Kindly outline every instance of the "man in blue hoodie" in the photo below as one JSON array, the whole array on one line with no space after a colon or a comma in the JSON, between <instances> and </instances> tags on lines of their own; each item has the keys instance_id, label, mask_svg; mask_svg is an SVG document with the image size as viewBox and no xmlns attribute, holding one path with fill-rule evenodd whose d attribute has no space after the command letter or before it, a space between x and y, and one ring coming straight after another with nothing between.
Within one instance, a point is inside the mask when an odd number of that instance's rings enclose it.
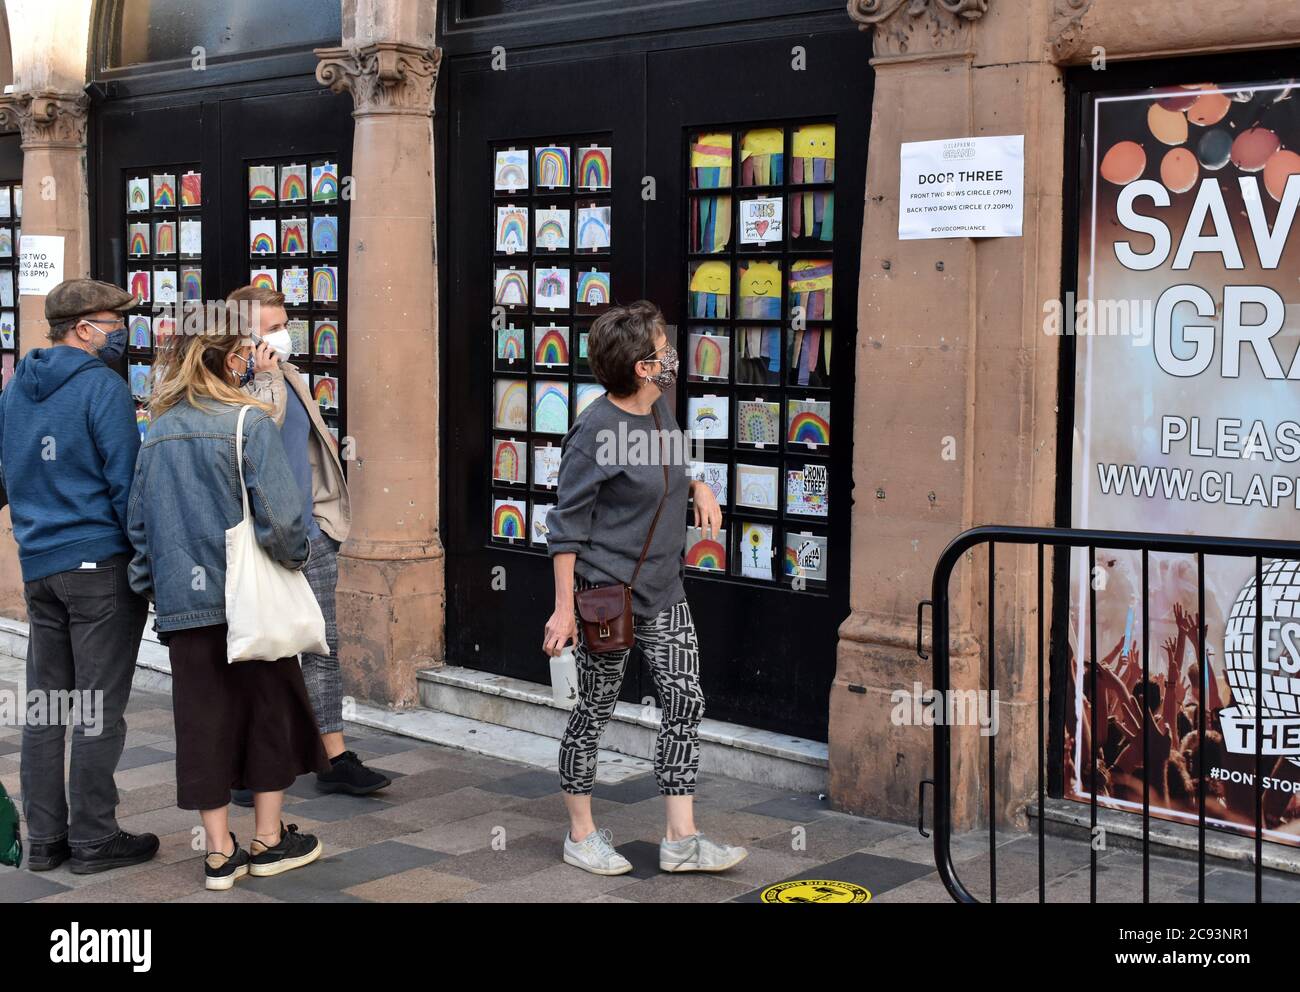
<instances>
[{"instance_id":1,"label":"man in blue hoodie","mask_svg":"<svg viewBox=\"0 0 1300 992\"><path fill-rule=\"evenodd\" d=\"M136 297L109 283L76 278L59 283L45 299L51 346L30 351L18 364L10 383L0 394L0 479L7 493L19 555L30 629L26 676L29 705L22 737L21 788L30 841L29 870L52 870L71 856L73 873L91 873L150 860L159 848L156 835L131 835L119 828L115 814L118 798L113 775L123 749L126 727L124 716L148 604L130 589L126 575L133 548L126 534L128 497L140 442L130 390L108 363L119 360L127 344L123 312L136 304ZM67 722L74 724L66 800L64 787L64 751ZM31 704L33 692L41 702L39 709Z\"/></svg>"}]
</instances>

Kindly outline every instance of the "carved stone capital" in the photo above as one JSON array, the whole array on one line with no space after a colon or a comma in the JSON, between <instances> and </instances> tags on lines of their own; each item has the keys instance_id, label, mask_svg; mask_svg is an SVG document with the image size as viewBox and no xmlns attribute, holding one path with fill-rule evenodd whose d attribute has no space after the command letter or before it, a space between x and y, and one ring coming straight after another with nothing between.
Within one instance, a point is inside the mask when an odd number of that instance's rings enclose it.
<instances>
[{"instance_id":1,"label":"carved stone capital","mask_svg":"<svg viewBox=\"0 0 1300 992\"><path fill-rule=\"evenodd\" d=\"M18 131L21 135L21 146L25 149L33 147L62 147L85 148L90 98L85 94L62 94L48 91L0 96L0 128Z\"/></svg>"},{"instance_id":2,"label":"carved stone capital","mask_svg":"<svg viewBox=\"0 0 1300 992\"><path fill-rule=\"evenodd\" d=\"M385 114L432 115L433 94L442 54L441 49L386 42L361 47L322 48L314 51L320 61L315 72L317 80L334 92L350 91L354 99L354 116Z\"/></svg>"},{"instance_id":3,"label":"carved stone capital","mask_svg":"<svg viewBox=\"0 0 1300 992\"><path fill-rule=\"evenodd\" d=\"M1049 46L1053 59L1058 62L1068 61L1082 37L1082 22L1086 14L1093 5L1094 0L1054 0L1052 18L1049 29Z\"/></svg>"},{"instance_id":4,"label":"carved stone capital","mask_svg":"<svg viewBox=\"0 0 1300 992\"><path fill-rule=\"evenodd\" d=\"M987 12L990 0L848 0L848 14L863 30L874 29L874 51L877 58L959 52L969 47L970 26Z\"/></svg>"}]
</instances>

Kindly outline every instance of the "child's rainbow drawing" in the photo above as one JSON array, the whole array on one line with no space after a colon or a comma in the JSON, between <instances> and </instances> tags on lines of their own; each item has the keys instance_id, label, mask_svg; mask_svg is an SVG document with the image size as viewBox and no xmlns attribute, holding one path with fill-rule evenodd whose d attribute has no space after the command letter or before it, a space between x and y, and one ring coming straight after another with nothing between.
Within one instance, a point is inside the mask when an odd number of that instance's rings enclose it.
<instances>
[{"instance_id":1,"label":"child's rainbow drawing","mask_svg":"<svg viewBox=\"0 0 1300 992\"><path fill-rule=\"evenodd\" d=\"M789 444L815 448L830 445L830 403L823 401L808 401L788 400L788 418L787 440Z\"/></svg>"},{"instance_id":2,"label":"child's rainbow drawing","mask_svg":"<svg viewBox=\"0 0 1300 992\"><path fill-rule=\"evenodd\" d=\"M337 266L322 266L314 268L312 278L312 300L319 302L334 302L338 301Z\"/></svg>"},{"instance_id":3,"label":"child's rainbow drawing","mask_svg":"<svg viewBox=\"0 0 1300 992\"><path fill-rule=\"evenodd\" d=\"M496 440L493 461L493 480L508 483L520 483L524 481L525 464L524 443L512 440Z\"/></svg>"},{"instance_id":4,"label":"child's rainbow drawing","mask_svg":"<svg viewBox=\"0 0 1300 992\"><path fill-rule=\"evenodd\" d=\"M329 411L338 410L338 378L331 376L314 376L313 395L322 409Z\"/></svg>"},{"instance_id":5,"label":"child's rainbow drawing","mask_svg":"<svg viewBox=\"0 0 1300 992\"><path fill-rule=\"evenodd\" d=\"M570 152L567 146L543 146L535 149L535 183L538 188L567 188L571 185L570 162Z\"/></svg>"},{"instance_id":6,"label":"child's rainbow drawing","mask_svg":"<svg viewBox=\"0 0 1300 992\"><path fill-rule=\"evenodd\" d=\"M280 250L281 254L290 255L305 254L307 250L306 237L306 218L290 218L281 221L281 227Z\"/></svg>"},{"instance_id":7,"label":"child's rainbow drawing","mask_svg":"<svg viewBox=\"0 0 1300 992\"><path fill-rule=\"evenodd\" d=\"M132 256L141 256L150 254L149 237L149 225L142 223L130 224L129 231L129 243L128 254Z\"/></svg>"},{"instance_id":8,"label":"child's rainbow drawing","mask_svg":"<svg viewBox=\"0 0 1300 992\"><path fill-rule=\"evenodd\" d=\"M309 290L309 271L304 267L292 266L283 268L280 274L280 291L285 297L285 302L289 305L300 305L308 302Z\"/></svg>"},{"instance_id":9,"label":"child's rainbow drawing","mask_svg":"<svg viewBox=\"0 0 1300 992\"><path fill-rule=\"evenodd\" d=\"M587 307L598 307L607 305L611 299L610 273L596 270L590 270L579 274L577 288L577 302Z\"/></svg>"},{"instance_id":10,"label":"child's rainbow drawing","mask_svg":"<svg viewBox=\"0 0 1300 992\"><path fill-rule=\"evenodd\" d=\"M497 379L494 384L495 400L494 428L502 430L526 430L528 425L528 397L526 381L518 379Z\"/></svg>"},{"instance_id":11,"label":"child's rainbow drawing","mask_svg":"<svg viewBox=\"0 0 1300 992\"><path fill-rule=\"evenodd\" d=\"M193 301L202 300L203 296L202 289L202 269L197 267L186 267L181 270L181 279L182 299L186 301Z\"/></svg>"},{"instance_id":12,"label":"child's rainbow drawing","mask_svg":"<svg viewBox=\"0 0 1300 992\"><path fill-rule=\"evenodd\" d=\"M512 540L525 537L525 524L526 504L521 501L503 500L495 500L492 524L492 536L496 538Z\"/></svg>"},{"instance_id":13,"label":"child's rainbow drawing","mask_svg":"<svg viewBox=\"0 0 1300 992\"><path fill-rule=\"evenodd\" d=\"M540 267L535 270L535 283L534 306L540 309L567 309L569 305L570 270L566 268Z\"/></svg>"},{"instance_id":14,"label":"child's rainbow drawing","mask_svg":"<svg viewBox=\"0 0 1300 992\"><path fill-rule=\"evenodd\" d=\"M176 224L173 220L155 223L154 241L155 255L176 255Z\"/></svg>"},{"instance_id":15,"label":"child's rainbow drawing","mask_svg":"<svg viewBox=\"0 0 1300 992\"><path fill-rule=\"evenodd\" d=\"M691 144L691 156L692 184L694 188L715 188L731 186L732 150L732 136L728 133L711 133L697 135Z\"/></svg>"},{"instance_id":16,"label":"child's rainbow drawing","mask_svg":"<svg viewBox=\"0 0 1300 992\"><path fill-rule=\"evenodd\" d=\"M529 189L529 172L528 151L524 149L509 149L497 151L495 158L494 187L496 191L512 192Z\"/></svg>"},{"instance_id":17,"label":"child's rainbow drawing","mask_svg":"<svg viewBox=\"0 0 1300 992\"><path fill-rule=\"evenodd\" d=\"M692 378L703 379L724 379L728 378L729 362L729 338L725 336L691 333L690 338L690 363L689 374Z\"/></svg>"},{"instance_id":18,"label":"child's rainbow drawing","mask_svg":"<svg viewBox=\"0 0 1300 992\"><path fill-rule=\"evenodd\" d=\"M313 352L319 358L336 358L338 354L338 327L336 322L325 320L315 321L315 326L313 338Z\"/></svg>"},{"instance_id":19,"label":"child's rainbow drawing","mask_svg":"<svg viewBox=\"0 0 1300 992\"><path fill-rule=\"evenodd\" d=\"M759 400L738 400L737 405L737 439L739 443L758 445L776 444L779 439L779 405L775 402L770 402Z\"/></svg>"},{"instance_id":20,"label":"child's rainbow drawing","mask_svg":"<svg viewBox=\"0 0 1300 992\"><path fill-rule=\"evenodd\" d=\"M831 260L820 260L800 259L791 265L789 280L790 302L792 308L796 306L803 307L805 319L833 319L833 266Z\"/></svg>"},{"instance_id":21,"label":"child's rainbow drawing","mask_svg":"<svg viewBox=\"0 0 1300 992\"><path fill-rule=\"evenodd\" d=\"M288 202L305 200L307 196L307 174L305 164L282 166L280 170L280 202Z\"/></svg>"},{"instance_id":22,"label":"child's rainbow drawing","mask_svg":"<svg viewBox=\"0 0 1300 992\"><path fill-rule=\"evenodd\" d=\"M250 254L274 254L276 249L275 230L275 220L252 219L250 223Z\"/></svg>"},{"instance_id":23,"label":"child's rainbow drawing","mask_svg":"<svg viewBox=\"0 0 1300 992\"><path fill-rule=\"evenodd\" d=\"M338 185L337 164L327 162L312 166L312 202L332 202L338 198Z\"/></svg>"},{"instance_id":24,"label":"child's rainbow drawing","mask_svg":"<svg viewBox=\"0 0 1300 992\"><path fill-rule=\"evenodd\" d=\"M603 386L596 383L579 383L576 388L575 407L575 421L592 403L606 392Z\"/></svg>"},{"instance_id":25,"label":"child's rainbow drawing","mask_svg":"<svg viewBox=\"0 0 1300 992\"><path fill-rule=\"evenodd\" d=\"M154 270L153 301L157 303L175 303L177 299L177 274L175 270Z\"/></svg>"},{"instance_id":26,"label":"child's rainbow drawing","mask_svg":"<svg viewBox=\"0 0 1300 992\"><path fill-rule=\"evenodd\" d=\"M496 269L495 276L494 302L500 305L510 307L520 307L527 306L529 295L528 282L525 272L517 269Z\"/></svg>"},{"instance_id":27,"label":"child's rainbow drawing","mask_svg":"<svg viewBox=\"0 0 1300 992\"><path fill-rule=\"evenodd\" d=\"M687 527L687 547L685 555L685 563L687 567L705 571L725 572L727 568L726 557L726 529L718 531L719 540L703 537L700 528Z\"/></svg>"},{"instance_id":28,"label":"child's rainbow drawing","mask_svg":"<svg viewBox=\"0 0 1300 992\"><path fill-rule=\"evenodd\" d=\"M248 170L249 175L248 186L248 197L250 201L259 203L274 202L276 198L275 181L275 166L250 166Z\"/></svg>"},{"instance_id":29,"label":"child's rainbow drawing","mask_svg":"<svg viewBox=\"0 0 1300 992\"><path fill-rule=\"evenodd\" d=\"M497 208L496 252L510 254L527 251L528 207L506 206Z\"/></svg>"},{"instance_id":30,"label":"child's rainbow drawing","mask_svg":"<svg viewBox=\"0 0 1300 992\"><path fill-rule=\"evenodd\" d=\"M154 209L168 209L176 206L175 176L171 174L154 174L152 178L153 197L152 201Z\"/></svg>"},{"instance_id":31,"label":"child's rainbow drawing","mask_svg":"<svg viewBox=\"0 0 1300 992\"><path fill-rule=\"evenodd\" d=\"M570 213L568 209L538 208L536 212L535 225L535 243L538 249L551 250L567 249L570 244Z\"/></svg>"},{"instance_id":32,"label":"child's rainbow drawing","mask_svg":"<svg viewBox=\"0 0 1300 992\"><path fill-rule=\"evenodd\" d=\"M180 186L181 208L191 208L200 206L202 201L202 188L201 173L193 172L181 175Z\"/></svg>"},{"instance_id":33,"label":"child's rainbow drawing","mask_svg":"<svg viewBox=\"0 0 1300 992\"><path fill-rule=\"evenodd\" d=\"M533 383L533 416L534 430L539 433L564 434L568 431L569 395L569 385L563 382L537 381Z\"/></svg>"},{"instance_id":34,"label":"child's rainbow drawing","mask_svg":"<svg viewBox=\"0 0 1300 992\"><path fill-rule=\"evenodd\" d=\"M540 333L534 352L534 365L543 367L564 366L569 364L569 358L567 328L553 326L546 328L537 328Z\"/></svg>"},{"instance_id":35,"label":"child's rainbow drawing","mask_svg":"<svg viewBox=\"0 0 1300 992\"><path fill-rule=\"evenodd\" d=\"M520 360L524 354L524 330L513 325L497 328L497 360L510 365Z\"/></svg>"},{"instance_id":36,"label":"child's rainbow drawing","mask_svg":"<svg viewBox=\"0 0 1300 992\"><path fill-rule=\"evenodd\" d=\"M312 219L312 251L317 254L332 254L338 251L338 222L336 217L332 215L315 215Z\"/></svg>"},{"instance_id":37,"label":"child's rainbow drawing","mask_svg":"<svg viewBox=\"0 0 1300 992\"><path fill-rule=\"evenodd\" d=\"M128 212L140 212L149 210L149 199L148 180L141 178L128 179L127 206Z\"/></svg>"},{"instance_id":38,"label":"child's rainbow drawing","mask_svg":"<svg viewBox=\"0 0 1300 992\"><path fill-rule=\"evenodd\" d=\"M578 187L585 189L610 189L612 184L611 161L613 149L606 147L594 146L580 149L578 172Z\"/></svg>"},{"instance_id":39,"label":"child's rainbow drawing","mask_svg":"<svg viewBox=\"0 0 1300 992\"><path fill-rule=\"evenodd\" d=\"M129 335L131 348L149 348L151 344L151 318L144 315L134 315L130 317Z\"/></svg>"},{"instance_id":40,"label":"child's rainbow drawing","mask_svg":"<svg viewBox=\"0 0 1300 992\"><path fill-rule=\"evenodd\" d=\"M607 205L583 207L578 208L578 249L595 251L607 249L611 246L611 208Z\"/></svg>"},{"instance_id":41,"label":"child's rainbow drawing","mask_svg":"<svg viewBox=\"0 0 1300 992\"><path fill-rule=\"evenodd\" d=\"M254 287L274 290L278 289L277 281L278 275L275 269L264 269L254 269L250 271L250 284Z\"/></svg>"},{"instance_id":42,"label":"child's rainbow drawing","mask_svg":"<svg viewBox=\"0 0 1300 992\"><path fill-rule=\"evenodd\" d=\"M137 297L140 303L147 303L151 301L151 274L147 271L133 271L128 274L128 291Z\"/></svg>"}]
</instances>

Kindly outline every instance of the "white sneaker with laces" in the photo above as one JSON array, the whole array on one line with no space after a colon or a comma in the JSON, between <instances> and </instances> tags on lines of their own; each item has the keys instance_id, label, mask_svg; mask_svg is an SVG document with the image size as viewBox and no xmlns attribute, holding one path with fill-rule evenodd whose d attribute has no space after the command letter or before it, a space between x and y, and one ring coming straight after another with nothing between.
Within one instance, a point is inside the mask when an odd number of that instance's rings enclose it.
<instances>
[{"instance_id":1,"label":"white sneaker with laces","mask_svg":"<svg viewBox=\"0 0 1300 992\"><path fill-rule=\"evenodd\" d=\"M714 842L699 833L673 842L666 838L661 841L659 852L661 870L669 872L721 872L733 867L745 859L748 853L745 848Z\"/></svg>"},{"instance_id":2,"label":"white sneaker with laces","mask_svg":"<svg viewBox=\"0 0 1300 992\"><path fill-rule=\"evenodd\" d=\"M630 862L615 850L612 844L612 831L608 829L599 829L594 831L581 841L575 842L566 830L563 860L569 864L594 874L610 876L624 874L631 871L633 867Z\"/></svg>"}]
</instances>

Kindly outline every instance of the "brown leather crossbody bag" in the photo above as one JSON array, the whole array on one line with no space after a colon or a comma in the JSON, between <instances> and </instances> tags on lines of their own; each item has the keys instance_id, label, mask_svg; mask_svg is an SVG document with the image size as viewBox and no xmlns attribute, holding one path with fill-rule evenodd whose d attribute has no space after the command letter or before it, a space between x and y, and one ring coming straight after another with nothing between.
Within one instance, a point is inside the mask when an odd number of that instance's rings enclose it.
<instances>
[{"instance_id":1,"label":"brown leather crossbody bag","mask_svg":"<svg viewBox=\"0 0 1300 992\"><path fill-rule=\"evenodd\" d=\"M576 607L587 651L598 654L628 649L635 643L632 590L645 559L669 491L669 468L660 451L664 477L664 492L651 524L639 558L629 583L614 583L595 586L577 591L575 595ZM657 436L661 437L658 409L652 408Z\"/></svg>"}]
</instances>

